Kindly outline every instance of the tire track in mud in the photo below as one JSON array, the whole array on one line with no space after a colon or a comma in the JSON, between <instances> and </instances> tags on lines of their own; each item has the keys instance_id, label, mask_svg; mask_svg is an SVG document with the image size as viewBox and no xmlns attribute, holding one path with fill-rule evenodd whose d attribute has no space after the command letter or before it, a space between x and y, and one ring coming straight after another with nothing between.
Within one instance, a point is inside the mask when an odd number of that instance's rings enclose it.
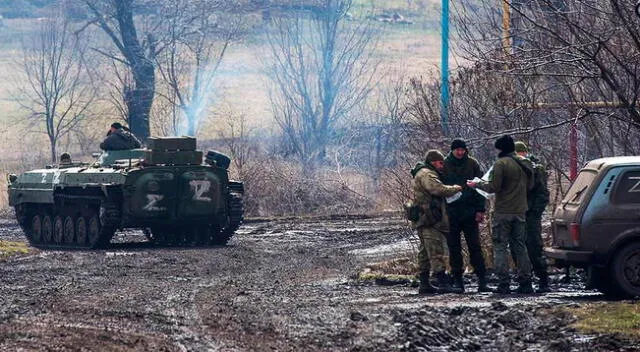
<instances>
[{"instance_id":1,"label":"tire track in mud","mask_svg":"<svg viewBox=\"0 0 640 352\"><path fill-rule=\"evenodd\" d=\"M195 285L195 288L182 294L187 297L186 302L182 301L181 294L174 297L169 297L168 302L175 302L175 304L171 305L163 310L163 314L169 319L169 322L173 324L175 331L171 334L173 342L177 344L181 351L204 351L219 350L221 347L206 332L202 331L203 321L195 304L195 298L198 294L202 285Z\"/></svg>"},{"instance_id":2,"label":"tire track in mud","mask_svg":"<svg viewBox=\"0 0 640 352\"><path fill-rule=\"evenodd\" d=\"M634 346L613 336L581 336L570 327L571 317L556 312L553 308L597 300L601 297L578 284L565 289L554 281L555 292L547 295L501 297L489 294L418 296L416 288L401 286L378 286L353 279L353 275L367 263L411 253L414 242L407 235L405 222L401 219L366 218L359 219L252 222L243 226L228 247L204 248L175 248L150 246L139 233L125 232L116 237L117 243L107 251L49 251L0 263L0 350L76 349L118 351L142 350L189 351L404 351L513 350L565 350L629 348ZM16 225L0 221L0 239L25 240ZM468 291L474 290L474 281L469 279Z\"/></svg>"}]
</instances>

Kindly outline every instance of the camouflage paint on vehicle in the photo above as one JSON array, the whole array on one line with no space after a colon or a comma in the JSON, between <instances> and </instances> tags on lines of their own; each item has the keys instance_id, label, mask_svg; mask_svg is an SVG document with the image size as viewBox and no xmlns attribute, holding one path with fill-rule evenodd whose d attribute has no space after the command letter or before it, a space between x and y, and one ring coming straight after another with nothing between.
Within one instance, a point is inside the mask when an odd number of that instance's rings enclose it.
<instances>
[{"instance_id":1,"label":"camouflage paint on vehicle","mask_svg":"<svg viewBox=\"0 0 640 352\"><path fill-rule=\"evenodd\" d=\"M226 244L243 220L242 196L244 192L242 182L229 181L227 168L219 166L208 156L215 155L220 159L220 153L210 152L203 164L202 152L195 150L195 139L186 137L174 138L152 139L150 146L157 149L140 149L104 152L94 164L73 164L31 171L11 177L9 187L9 203L15 208L17 219L31 242L39 247L62 246L95 248L108 244L115 231L126 228L144 229L151 240L171 244Z\"/></svg>"}]
</instances>

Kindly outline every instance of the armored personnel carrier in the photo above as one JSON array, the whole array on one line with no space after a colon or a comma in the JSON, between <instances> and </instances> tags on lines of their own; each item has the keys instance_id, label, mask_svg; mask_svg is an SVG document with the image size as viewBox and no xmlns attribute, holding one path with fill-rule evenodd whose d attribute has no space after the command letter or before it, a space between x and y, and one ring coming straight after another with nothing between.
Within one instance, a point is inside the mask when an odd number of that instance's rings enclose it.
<instances>
[{"instance_id":1,"label":"armored personnel carrier","mask_svg":"<svg viewBox=\"0 0 640 352\"><path fill-rule=\"evenodd\" d=\"M70 163L9 176L9 204L15 208L16 218L31 243L38 247L64 247L97 248L107 246L115 232L122 229L142 229L151 242L173 245L225 245L243 221L243 183L228 179L229 157L211 150L203 161L203 152L196 150L196 139L188 137L170 138L148 138L147 148L118 151L104 151L95 163L87 164Z\"/></svg>"}]
</instances>

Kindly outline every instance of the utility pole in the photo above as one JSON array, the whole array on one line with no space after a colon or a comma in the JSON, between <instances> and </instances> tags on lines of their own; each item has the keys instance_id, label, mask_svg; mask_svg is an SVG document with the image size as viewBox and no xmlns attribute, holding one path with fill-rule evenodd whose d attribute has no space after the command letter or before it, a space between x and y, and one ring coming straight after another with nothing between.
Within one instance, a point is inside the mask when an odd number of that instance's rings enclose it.
<instances>
[{"instance_id":1,"label":"utility pole","mask_svg":"<svg viewBox=\"0 0 640 352\"><path fill-rule=\"evenodd\" d=\"M571 116L575 116L575 119L571 125L569 135L569 178L572 183L577 178L578 170L578 132L577 127L578 117L578 113L574 107L570 106L568 110Z\"/></svg>"},{"instance_id":2,"label":"utility pole","mask_svg":"<svg viewBox=\"0 0 640 352\"><path fill-rule=\"evenodd\" d=\"M575 181L577 177L578 168L577 153L577 146L578 140L576 123L571 124L570 137L570 163L569 161L570 170L569 177L571 182Z\"/></svg>"},{"instance_id":3,"label":"utility pole","mask_svg":"<svg viewBox=\"0 0 640 352\"><path fill-rule=\"evenodd\" d=\"M502 18L503 24L503 49L508 57L511 53L512 46L510 34L511 30L511 23L510 6L508 0L503 0L503 14Z\"/></svg>"},{"instance_id":4,"label":"utility pole","mask_svg":"<svg viewBox=\"0 0 640 352\"><path fill-rule=\"evenodd\" d=\"M440 111L443 135L447 136L449 132L448 119L449 121L449 68L449 11L449 0L442 0L442 36L441 43L442 41L441 59L441 92Z\"/></svg>"}]
</instances>

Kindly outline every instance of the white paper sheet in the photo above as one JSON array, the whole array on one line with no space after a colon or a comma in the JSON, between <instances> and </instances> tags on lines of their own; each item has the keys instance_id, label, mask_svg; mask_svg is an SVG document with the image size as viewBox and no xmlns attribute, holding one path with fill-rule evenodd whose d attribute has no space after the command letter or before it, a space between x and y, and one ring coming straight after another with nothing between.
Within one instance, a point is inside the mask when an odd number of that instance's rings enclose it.
<instances>
[{"instance_id":1,"label":"white paper sheet","mask_svg":"<svg viewBox=\"0 0 640 352\"><path fill-rule=\"evenodd\" d=\"M457 192L457 193L449 197L446 197L446 203L449 204L454 202L458 200L462 196L462 192Z\"/></svg>"},{"instance_id":2,"label":"white paper sheet","mask_svg":"<svg viewBox=\"0 0 640 352\"><path fill-rule=\"evenodd\" d=\"M484 175L483 175L482 179L476 177L472 180L469 181L476 183L487 182L488 182L489 174L491 170L491 169ZM495 195L493 193L489 193L480 189L476 188L474 188L474 190L484 197L488 199L492 199Z\"/></svg>"}]
</instances>

